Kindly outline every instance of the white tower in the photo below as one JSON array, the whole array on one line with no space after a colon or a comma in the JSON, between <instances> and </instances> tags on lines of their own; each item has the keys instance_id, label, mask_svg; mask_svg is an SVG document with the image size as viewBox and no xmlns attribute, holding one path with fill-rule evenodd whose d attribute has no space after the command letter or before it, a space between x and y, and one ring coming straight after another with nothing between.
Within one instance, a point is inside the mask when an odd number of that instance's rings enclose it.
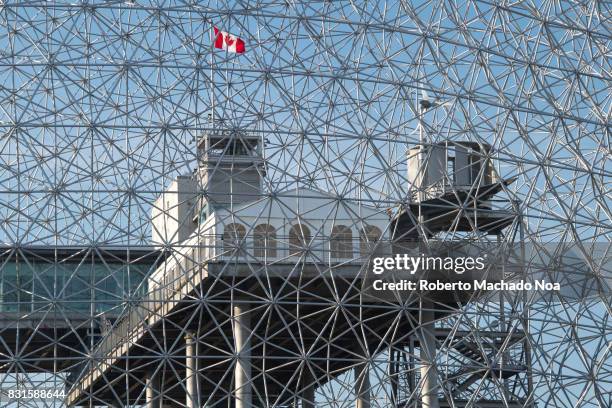
<instances>
[{"instance_id":1,"label":"white tower","mask_svg":"<svg viewBox=\"0 0 612 408\"><path fill-rule=\"evenodd\" d=\"M192 235L199 224L213 211L260 198L265 169L259 136L236 130L220 130L206 133L198 141L198 167L194 174L177 177L155 202L151 213L152 223L152 241L159 246L176 244L184 241Z\"/></svg>"},{"instance_id":2,"label":"white tower","mask_svg":"<svg viewBox=\"0 0 612 408\"><path fill-rule=\"evenodd\" d=\"M221 208L259 199L262 191L262 181L265 175L265 168L261 150L262 144L259 136L238 130L220 130L205 134L198 142L198 169L196 173L198 186L199 198L196 216L201 221L216 208Z\"/></svg>"}]
</instances>

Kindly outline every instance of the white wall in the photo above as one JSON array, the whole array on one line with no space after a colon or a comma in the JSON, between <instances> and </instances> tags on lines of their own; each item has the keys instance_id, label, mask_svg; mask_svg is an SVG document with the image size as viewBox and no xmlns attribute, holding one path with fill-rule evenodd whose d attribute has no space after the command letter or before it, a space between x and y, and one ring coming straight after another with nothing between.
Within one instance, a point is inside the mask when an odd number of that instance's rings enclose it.
<instances>
[{"instance_id":1,"label":"white wall","mask_svg":"<svg viewBox=\"0 0 612 408\"><path fill-rule=\"evenodd\" d=\"M193 213L196 200L196 190L197 186L190 176L181 176L174 180L168 188L155 202L151 212L152 226L152 241L158 247L168 244L170 245L179 243L191 236L195 229L196 225L193 221Z\"/></svg>"},{"instance_id":2,"label":"white wall","mask_svg":"<svg viewBox=\"0 0 612 408\"><path fill-rule=\"evenodd\" d=\"M388 240L388 233L389 218L385 211L375 208L343 203L341 207L335 198L318 192L303 189L291 191L276 199L268 198L235 206L231 212L228 208L216 209L189 237L173 247L166 262L157 269L149 278L149 289L167 285L169 281L176 280L196 263L222 261L229 258L236 260L236 254L224 253L223 231L226 226L233 223L239 223L245 226L247 233L244 246L247 250L245 262L252 262L256 260L253 256L253 229L260 224L270 224L276 229L277 239L277 256L267 261L271 262L295 262L298 256L290 256L288 235L290 228L298 222L294 213L303 214L302 223L308 227L314 240L313 255L305 262L345 262L351 259L331 260L329 250L329 238L334 225L345 225L351 229L353 237L353 258L355 262L360 262L360 232L365 225L377 226L381 231L383 241Z\"/></svg>"},{"instance_id":3,"label":"white wall","mask_svg":"<svg viewBox=\"0 0 612 408\"><path fill-rule=\"evenodd\" d=\"M289 256L289 232L292 226L301 223L309 228L312 240L313 257L323 260L329 259L329 240L333 227L337 225L344 225L351 229L353 242L353 257L358 257L360 253L359 237L365 226L376 226L381 230L383 240L388 240L388 232L389 218L386 212L376 208L343 203L340 206L335 198L315 191L303 189L290 191L284 196L273 199L267 198L254 203L245 204L231 211L223 209L219 210L214 214L219 241L226 226L233 223L243 224L247 231L246 244L248 248L253 246L253 229L260 224L268 224L275 228L277 236L277 260ZM301 220L296 219L295 213L302 214Z\"/></svg>"}]
</instances>

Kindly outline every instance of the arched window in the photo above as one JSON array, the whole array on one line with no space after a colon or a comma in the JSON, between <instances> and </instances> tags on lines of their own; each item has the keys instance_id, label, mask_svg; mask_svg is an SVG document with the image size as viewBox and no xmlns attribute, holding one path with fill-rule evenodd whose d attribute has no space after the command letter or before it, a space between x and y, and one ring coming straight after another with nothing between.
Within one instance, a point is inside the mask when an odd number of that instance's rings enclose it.
<instances>
[{"instance_id":1,"label":"arched window","mask_svg":"<svg viewBox=\"0 0 612 408\"><path fill-rule=\"evenodd\" d=\"M368 225L360 232L360 248L361 256L365 257L373 255L380 255L382 252L382 244L380 241L382 234L381 230L377 227Z\"/></svg>"},{"instance_id":2,"label":"arched window","mask_svg":"<svg viewBox=\"0 0 612 408\"><path fill-rule=\"evenodd\" d=\"M274 227L268 224L260 224L255 227L253 231L254 252L254 256L262 258L267 257L276 257L277 255L276 231Z\"/></svg>"},{"instance_id":3,"label":"arched window","mask_svg":"<svg viewBox=\"0 0 612 408\"><path fill-rule=\"evenodd\" d=\"M352 258L353 254L352 241L352 232L350 228L344 225L337 225L332 228L330 240L330 249L332 258Z\"/></svg>"},{"instance_id":4,"label":"arched window","mask_svg":"<svg viewBox=\"0 0 612 408\"><path fill-rule=\"evenodd\" d=\"M311 239L310 229L305 224L297 224L292 226L289 232L289 241L290 255L298 254L306 249Z\"/></svg>"},{"instance_id":5,"label":"arched window","mask_svg":"<svg viewBox=\"0 0 612 408\"><path fill-rule=\"evenodd\" d=\"M242 224L232 223L225 226L223 234L223 243L224 251L231 251L235 250L240 247L240 246L243 241L246 234L246 229Z\"/></svg>"}]
</instances>

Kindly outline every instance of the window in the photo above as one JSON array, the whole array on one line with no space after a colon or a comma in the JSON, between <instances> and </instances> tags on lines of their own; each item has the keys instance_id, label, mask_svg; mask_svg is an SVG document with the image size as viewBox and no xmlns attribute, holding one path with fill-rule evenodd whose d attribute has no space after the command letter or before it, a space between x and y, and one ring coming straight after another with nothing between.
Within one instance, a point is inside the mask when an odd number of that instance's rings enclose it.
<instances>
[{"instance_id":1,"label":"window","mask_svg":"<svg viewBox=\"0 0 612 408\"><path fill-rule=\"evenodd\" d=\"M260 224L255 227L253 232L254 250L254 257L265 258L276 257L277 248L276 247L276 232L275 228L268 224Z\"/></svg>"},{"instance_id":2,"label":"window","mask_svg":"<svg viewBox=\"0 0 612 408\"><path fill-rule=\"evenodd\" d=\"M378 227L369 225L364 227L360 234L360 248L361 256L365 257L373 255L377 256L381 254L381 248L382 244L380 241L382 235L381 231Z\"/></svg>"},{"instance_id":3,"label":"window","mask_svg":"<svg viewBox=\"0 0 612 408\"><path fill-rule=\"evenodd\" d=\"M223 242L224 251L233 251L240 247L244 238L246 234L246 229L243 225L235 223L227 225L224 230L223 237Z\"/></svg>"},{"instance_id":4,"label":"window","mask_svg":"<svg viewBox=\"0 0 612 408\"><path fill-rule=\"evenodd\" d=\"M455 157L451 156L447 156L447 166L446 173L447 179L445 180L445 184L448 184L453 185L455 181Z\"/></svg>"},{"instance_id":5,"label":"window","mask_svg":"<svg viewBox=\"0 0 612 408\"><path fill-rule=\"evenodd\" d=\"M352 247L352 232L350 228L346 226L342 225L335 225L332 229L330 240L330 250L332 258L352 258L353 254Z\"/></svg>"},{"instance_id":6,"label":"window","mask_svg":"<svg viewBox=\"0 0 612 408\"><path fill-rule=\"evenodd\" d=\"M470 178L470 182L473 186L477 183L481 167L481 163L482 161L481 157L476 154L477 153L472 153L469 157Z\"/></svg>"},{"instance_id":7,"label":"window","mask_svg":"<svg viewBox=\"0 0 612 408\"><path fill-rule=\"evenodd\" d=\"M195 248L192 248L189 253L189 255L187 259L188 261L187 265L187 269L188 271L193 269L193 268L197 266L197 263L195 257L196 253L195 252Z\"/></svg>"},{"instance_id":8,"label":"window","mask_svg":"<svg viewBox=\"0 0 612 408\"><path fill-rule=\"evenodd\" d=\"M290 255L298 254L306 249L311 239L310 231L308 227L302 224L297 224L292 226L289 232L289 239Z\"/></svg>"}]
</instances>

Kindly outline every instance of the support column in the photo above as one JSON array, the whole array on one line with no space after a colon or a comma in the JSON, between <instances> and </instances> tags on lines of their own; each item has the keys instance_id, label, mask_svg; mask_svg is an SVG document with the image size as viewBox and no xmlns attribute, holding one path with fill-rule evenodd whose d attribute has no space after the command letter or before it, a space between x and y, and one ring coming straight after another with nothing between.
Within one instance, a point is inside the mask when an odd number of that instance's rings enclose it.
<instances>
[{"instance_id":1,"label":"support column","mask_svg":"<svg viewBox=\"0 0 612 408\"><path fill-rule=\"evenodd\" d=\"M159 374L150 372L146 374L145 382L146 394L146 408L161 408L161 398Z\"/></svg>"},{"instance_id":2,"label":"support column","mask_svg":"<svg viewBox=\"0 0 612 408\"><path fill-rule=\"evenodd\" d=\"M398 376L399 370L398 365L399 361L400 353L395 351L391 345L388 354L388 375L391 386L391 407L396 408L398 405L398 401L399 381Z\"/></svg>"},{"instance_id":3,"label":"support column","mask_svg":"<svg viewBox=\"0 0 612 408\"><path fill-rule=\"evenodd\" d=\"M311 373L305 373L303 383L303 389L301 397L302 403L302 408L315 408L315 395L316 383L310 374Z\"/></svg>"},{"instance_id":4,"label":"support column","mask_svg":"<svg viewBox=\"0 0 612 408\"><path fill-rule=\"evenodd\" d=\"M415 340L412 334L409 339L409 346L408 359L407 363L409 372L408 378L409 390L411 394L416 388L416 371L415 362L416 358L415 353Z\"/></svg>"},{"instance_id":5,"label":"support column","mask_svg":"<svg viewBox=\"0 0 612 408\"><path fill-rule=\"evenodd\" d=\"M432 309L433 305L429 302L422 302L420 311L421 315L421 330L420 349L421 369L420 367L422 388L421 389L421 400L423 408L439 408L438 395L437 373L435 369L436 347L436 341L434 323L435 317Z\"/></svg>"},{"instance_id":6,"label":"support column","mask_svg":"<svg viewBox=\"0 0 612 408\"><path fill-rule=\"evenodd\" d=\"M200 400L198 392L197 367L197 352L196 347L197 339L193 333L189 333L185 335L186 349L185 355L186 357L186 408L198 408Z\"/></svg>"},{"instance_id":7,"label":"support column","mask_svg":"<svg viewBox=\"0 0 612 408\"><path fill-rule=\"evenodd\" d=\"M233 307L233 323L235 346L237 358L234 374L235 404L235 408L252 408L252 380L250 332L250 306L235 304Z\"/></svg>"},{"instance_id":8,"label":"support column","mask_svg":"<svg viewBox=\"0 0 612 408\"><path fill-rule=\"evenodd\" d=\"M369 366L367 363L362 363L354 368L355 376L355 380L356 408L370 408L370 393Z\"/></svg>"},{"instance_id":9,"label":"support column","mask_svg":"<svg viewBox=\"0 0 612 408\"><path fill-rule=\"evenodd\" d=\"M527 306L528 302L527 291L523 291L522 301L523 315L523 328L525 336L524 341L525 361L527 368L527 400L526 407L535 408L533 379L532 360L530 338L530 313L531 309ZM523 217L520 208L521 204L519 200L515 202L515 207L519 213L519 232L521 260L521 274L524 280L527 280L525 264L525 255L526 257Z\"/></svg>"}]
</instances>

